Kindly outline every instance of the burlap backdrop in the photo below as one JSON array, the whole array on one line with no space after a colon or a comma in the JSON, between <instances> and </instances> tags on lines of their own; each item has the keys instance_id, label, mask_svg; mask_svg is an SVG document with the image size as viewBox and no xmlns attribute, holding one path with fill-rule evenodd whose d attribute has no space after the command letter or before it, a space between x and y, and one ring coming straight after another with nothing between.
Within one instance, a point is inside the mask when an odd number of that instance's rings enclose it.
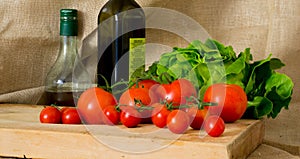
<instances>
[{"instance_id":1,"label":"burlap backdrop","mask_svg":"<svg viewBox=\"0 0 300 159\"><path fill-rule=\"evenodd\" d=\"M81 40L91 32L97 25L97 15L99 10L106 1L102 0L66 0L62 1L56 0L46 0L42 1L26 0L2 0L0 7L0 15L1 20L0 27L0 69L1 73L0 78L0 103L36 103L42 91L41 87L43 83L46 74L56 58L59 45L59 10L62 8L75 8L80 11L79 18L80 23L79 40ZM300 17L300 1L296 0L215 0L148 0L150 1L137 0L143 7L162 7L176 10L183 13L199 22L209 33L212 37L226 44L232 44L237 52L242 51L245 47L250 47L256 60L267 56L267 54L272 53L274 57L280 57L287 65L281 71L291 76L297 87L300 76L298 71L299 65L299 37L300 31L299 27ZM182 40L174 38L169 34L155 34L155 31L148 30L147 35L147 41L172 46L185 46ZM299 99L299 89L295 89L293 101ZM158 56L154 54L148 54L150 59L157 59Z\"/></svg>"},{"instance_id":2,"label":"burlap backdrop","mask_svg":"<svg viewBox=\"0 0 300 159\"><path fill-rule=\"evenodd\" d=\"M81 40L89 34L97 25L97 17L99 10L107 0L45 0L41 1L31 0L1 0L0 13L0 103L21 103L36 104L43 91L43 85L46 74L56 59L59 45L59 10L62 8L74 8L79 10L79 19L80 23L79 40ZM292 103L300 102L299 88L300 76L299 70L300 66L300 46L300 0L137 0L143 7L162 7L176 10L183 13L199 22L208 32L213 38L218 40L227 45L229 44L233 46L236 52L243 51L245 47L250 47L255 59L265 58L269 53L273 53L273 57L278 57L287 65L280 71L285 73L291 77L295 84L294 93ZM267 126L267 135L266 139L292 145L300 145L299 133L294 129L299 129L298 115L299 109L298 104L293 104L290 111L285 111L279 116L277 120L270 120ZM147 42L159 43L171 46L184 46L187 44L183 40L171 34L165 33L156 33L152 30L147 30ZM148 59L156 60L159 56L155 54L148 54ZM283 125L285 128L281 129Z\"/></svg>"}]
</instances>

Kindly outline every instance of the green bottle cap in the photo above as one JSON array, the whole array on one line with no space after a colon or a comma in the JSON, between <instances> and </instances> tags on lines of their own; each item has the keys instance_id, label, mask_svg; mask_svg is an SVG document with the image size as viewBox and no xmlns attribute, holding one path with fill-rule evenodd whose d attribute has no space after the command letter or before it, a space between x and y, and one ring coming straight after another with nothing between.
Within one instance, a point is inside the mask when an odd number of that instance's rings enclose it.
<instances>
[{"instance_id":1,"label":"green bottle cap","mask_svg":"<svg viewBox=\"0 0 300 159\"><path fill-rule=\"evenodd\" d=\"M75 9L61 9L60 12L60 35L67 36L77 36L78 34L78 27L77 10Z\"/></svg>"}]
</instances>

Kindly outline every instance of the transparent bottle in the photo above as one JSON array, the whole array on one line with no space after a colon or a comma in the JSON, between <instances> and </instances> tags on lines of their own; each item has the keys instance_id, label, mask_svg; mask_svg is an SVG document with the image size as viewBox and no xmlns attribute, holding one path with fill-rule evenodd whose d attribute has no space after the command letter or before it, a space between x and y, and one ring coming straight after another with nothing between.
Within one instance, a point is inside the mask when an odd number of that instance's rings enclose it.
<instances>
[{"instance_id":1,"label":"transparent bottle","mask_svg":"<svg viewBox=\"0 0 300 159\"><path fill-rule=\"evenodd\" d=\"M90 81L89 76L81 62L78 54L77 43L78 27L77 10L73 9L60 9L60 46L58 55L57 59L47 75L45 83L45 91L47 99L47 104L54 104L60 106L75 106L77 99L74 99L74 97L78 97L83 91L89 87ZM76 77L76 79L73 78Z\"/></svg>"},{"instance_id":2,"label":"transparent bottle","mask_svg":"<svg viewBox=\"0 0 300 159\"><path fill-rule=\"evenodd\" d=\"M112 85L120 81L128 81L133 72L140 70L145 70L145 15L143 10L139 4L133 0L109 0L101 9L98 16L98 52L99 60L97 69L98 79L98 85L103 86L106 84L103 77Z\"/></svg>"}]
</instances>

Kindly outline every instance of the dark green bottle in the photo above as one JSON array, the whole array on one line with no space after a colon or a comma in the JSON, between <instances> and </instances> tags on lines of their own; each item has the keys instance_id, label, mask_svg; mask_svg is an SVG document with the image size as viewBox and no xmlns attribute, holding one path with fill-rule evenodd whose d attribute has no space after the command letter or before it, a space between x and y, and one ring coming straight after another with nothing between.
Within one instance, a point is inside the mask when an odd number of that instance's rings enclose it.
<instances>
[{"instance_id":1,"label":"dark green bottle","mask_svg":"<svg viewBox=\"0 0 300 159\"><path fill-rule=\"evenodd\" d=\"M99 13L98 18L98 54L99 60L97 69L98 77L98 85L103 86L105 85L105 80L103 80L103 76L108 81L110 85L111 85L122 80L128 81L131 74L138 69L145 69L145 16L143 10L138 3L133 0L109 0L102 8Z\"/></svg>"}]
</instances>

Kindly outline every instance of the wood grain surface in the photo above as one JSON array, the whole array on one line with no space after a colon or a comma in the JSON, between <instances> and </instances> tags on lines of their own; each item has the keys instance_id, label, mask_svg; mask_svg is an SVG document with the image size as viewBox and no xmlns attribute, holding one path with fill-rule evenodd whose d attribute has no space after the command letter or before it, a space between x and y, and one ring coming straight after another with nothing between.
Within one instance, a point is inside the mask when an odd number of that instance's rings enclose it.
<instances>
[{"instance_id":1,"label":"wood grain surface","mask_svg":"<svg viewBox=\"0 0 300 159\"><path fill-rule=\"evenodd\" d=\"M150 124L145 124L138 127L130 129L120 125L116 126L94 125L74 125L52 124L43 124L39 123L39 113L43 107L32 105L11 105L1 104L0 109L0 156L8 156L23 157L24 155L28 158L134 158L141 158L145 159L160 158L199 158L206 159L223 158L221 159L245 158L261 144L264 136L264 121L258 120L240 120L234 123L226 124L226 128L224 134L220 137L215 138L207 136L203 131L198 131L190 129L183 135L177 135L173 134L166 129L160 129Z\"/></svg>"}]
</instances>

